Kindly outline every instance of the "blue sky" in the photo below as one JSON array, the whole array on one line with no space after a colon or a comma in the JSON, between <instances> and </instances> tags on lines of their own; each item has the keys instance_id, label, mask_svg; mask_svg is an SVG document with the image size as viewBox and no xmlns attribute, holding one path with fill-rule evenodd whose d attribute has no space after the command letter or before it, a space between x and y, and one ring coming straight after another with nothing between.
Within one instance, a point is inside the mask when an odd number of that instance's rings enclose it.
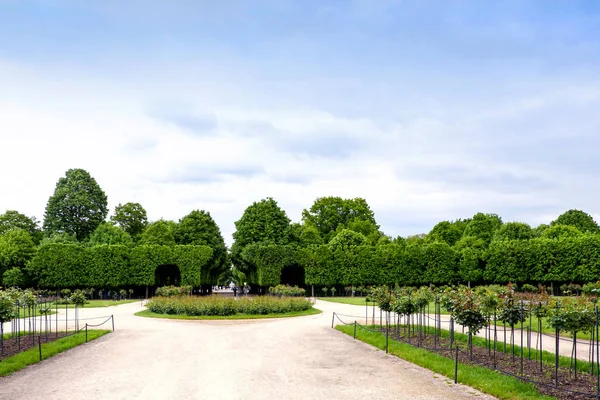
<instances>
[{"instance_id":1,"label":"blue sky","mask_svg":"<svg viewBox=\"0 0 600 400\"><path fill-rule=\"evenodd\" d=\"M230 244L235 222L250 203L268 196L274 197L294 221L319 196L365 197L384 231L392 236L425 233L439 220L469 217L478 211L499 213L505 221L520 220L534 225L551 220L565 210L576 207L599 217L597 176L600 117L600 3L593 1L328 1L175 1L158 4L141 1L0 1L0 133L4 150L0 160L2 192L0 210L13 209L42 218L45 204L60 176L69 168L86 168L107 192L111 209L117 204L135 200L147 208L151 219L178 219L194 209L210 210Z\"/></svg>"}]
</instances>

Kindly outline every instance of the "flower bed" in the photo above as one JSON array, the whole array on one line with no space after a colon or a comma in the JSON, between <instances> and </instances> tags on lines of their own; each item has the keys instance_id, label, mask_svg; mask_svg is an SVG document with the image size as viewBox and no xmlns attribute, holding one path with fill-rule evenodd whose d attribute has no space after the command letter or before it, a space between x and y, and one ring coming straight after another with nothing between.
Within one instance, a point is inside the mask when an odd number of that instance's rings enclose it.
<instances>
[{"instance_id":1,"label":"flower bed","mask_svg":"<svg viewBox=\"0 0 600 400\"><path fill-rule=\"evenodd\" d=\"M146 304L148 310L158 314L196 316L229 316L237 314L259 315L274 314L281 314L292 312L306 311L312 307L312 303L308 299L294 298L256 297L235 299L216 296L210 296L208 297L173 297L169 298L161 297L155 297Z\"/></svg>"}]
</instances>

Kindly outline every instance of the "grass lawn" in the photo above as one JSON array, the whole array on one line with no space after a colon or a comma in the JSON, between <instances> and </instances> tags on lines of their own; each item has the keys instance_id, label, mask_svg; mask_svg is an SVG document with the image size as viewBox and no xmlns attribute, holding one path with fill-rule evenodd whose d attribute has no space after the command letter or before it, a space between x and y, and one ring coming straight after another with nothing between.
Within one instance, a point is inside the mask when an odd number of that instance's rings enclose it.
<instances>
[{"instance_id":1,"label":"grass lawn","mask_svg":"<svg viewBox=\"0 0 600 400\"><path fill-rule=\"evenodd\" d=\"M40 362L38 346L28 350L11 357L5 359L0 362L0 376L5 376L11 374L28 366ZM65 338L58 339L57 341L42 344L42 359L46 359L72 348L85 343L86 337L85 331ZM88 330L88 342L111 332L109 330Z\"/></svg>"},{"instance_id":2,"label":"grass lawn","mask_svg":"<svg viewBox=\"0 0 600 400\"><path fill-rule=\"evenodd\" d=\"M318 300L320 300L339 303L344 304L357 305L361 306L365 306L366 301L366 297L318 297ZM374 302L368 302L369 306L371 306L375 304Z\"/></svg>"},{"instance_id":3,"label":"grass lawn","mask_svg":"<svg viewBox=\"0 0 600 400\"><path fill-rule=\"evenodd\" d=\"M138 312L134 315L144 317L157 318L191 320L229 320L252 319L279 318L313 315L322 313L322 311L311 307L311 308L305 311L284 313L282 314L267 314L263 315L239 314L227 316L193 316L181 315L159 314L146 310Z\"/></svg>"},{"instance_id":4,"label":"grass lawn","mask_svg":"<svg viewBox=\"0 0 600 400\"><path fill-rule=\"evenodd\" d=\"M458 382L472 387L501 399L554 399L540 393L533 385L507 375L503 375L484 367L460 364L458 372ZM415 364L452 379L454 375L454 361L441 355L397 341L389 339L389 353ZM372 332L358 329L356 338L380 349L385 350L385 335L378 332ZM335 329L352 336L354 325L341 326L337 325Z\"/></svg>"},{"instance_id":5,"label":"grass lawn","mask_svg":"<svg viewBox=\"0 0 600 400\"><path fill-rule=\"evenodd\" d=\"M136 302L138 302L141 300L137 300L120 300L116 301L112 300L88 300L88 303L83 306L83 308L100 308L107 307ZM59 304L58 306L59 310L65 308L65 304ZM75 304L68 304L67 307L70 308L75 308Z\"/></svg>"},{"instance_id":6,"label":"grass lawn","mask_svg":"<svg viewBox=\"0 0 600 400\"><path fill-rule=\"evenodd\" d=\"M342 304L348 304L352 305L365 306L366 298L364 297L318 297L319 300L334 302ZM435 302L430 302L429 307L430 313L433 314L435 307ZM376 305L376 302L368 302L368 305L371 306ZM450 314L442 309L441 314L445 315Z\"/></svg>"}]
</instances>

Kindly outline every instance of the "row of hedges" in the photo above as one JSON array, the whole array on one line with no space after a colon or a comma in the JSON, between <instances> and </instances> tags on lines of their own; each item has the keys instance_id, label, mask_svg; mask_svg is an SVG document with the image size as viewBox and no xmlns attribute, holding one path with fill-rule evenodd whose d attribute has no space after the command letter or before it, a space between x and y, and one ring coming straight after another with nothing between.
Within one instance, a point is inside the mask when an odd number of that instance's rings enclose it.
<instances>
[{"instance_id":1,"label":"row of hedges","mask_svg":"<svg viewBox=\"0 0 600 400\"><path fill-rule=\"evenodd\" d=\"M281 314L291 312L305 311L311 308L312 304L309 300L302 298L297 298L251 297L247 297L236 299L217 296L210 296L208 297L156 297L149 301L146 306L150 311L160 314L198 316L226 316L238 314L260 315L273 314Z\"/></svg>"},{"instance_id":2,"label":"row of hedges","mask_svg":"<svg viewBox=\"0 0 600 400\"><path fill-rule=\"evenodd\" d=\"M48 288L79 287L111 287L134 286L150 286L155 284L155 270L160 265L177 265L181 273L181 284L195 287L212 283L211 271L204 268L212 256L212 249L207 246L180 245L174 246L145 245L132 248L122 245L102 245L91 247L84 247L77 244L59 244L53 243L39 246L38 251L27 267L30 276L39 287Z\"/></svg>"},{"instance_id":3,"label":"row of hedges","mask_svg":"<svg viewBox=\"0 0 600 400\"><path fill-rule=\"evenodd\" d=\"M581 282L596 282L600 276L600 235L583 235L578 237L555 239L510 240L493 242L487 250L468 248L459 251L446 244L438 242L404 247L394 244L375 246L353 246L343 250L324 245L298 249L295 254L295 262L304 267L306 284L323 286L344 285L384 285L397 283L404 285L450 284L463 282L514 283L537 282L548 283Z\"/></svg>"}]
</instances>

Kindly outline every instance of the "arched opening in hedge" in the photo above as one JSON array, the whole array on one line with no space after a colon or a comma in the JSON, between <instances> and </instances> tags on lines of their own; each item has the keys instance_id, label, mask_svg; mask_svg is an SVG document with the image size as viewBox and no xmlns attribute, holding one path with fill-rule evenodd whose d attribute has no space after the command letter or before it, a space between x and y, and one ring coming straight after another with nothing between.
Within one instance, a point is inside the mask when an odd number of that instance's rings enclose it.
<instances>
[{"instance_id":1,"label":"arched opening in hedge","mask_svg":"<svg viewBox=\"0 0 600 400\"><path fill-rule=\"evenodd\" d=\"M174 285L175 286L179 286L181 283L181 274L180 270L178 266L174 264L162 264L157 267L155 271L155 285L158 287Z\"/></svg>"},{"instance_id":2,"label":"arched opening in hedge","mask_svg":"<svg viewBox=\"0 0 600 400\"><path fill-rule=\"evenodd\" d=\"M303 267L297 264L292 264L286 266L281 269L281 274L280 283L292 286L297 286L301 287L305 285L305 271Z\"/></svg>"}]
</instances>

